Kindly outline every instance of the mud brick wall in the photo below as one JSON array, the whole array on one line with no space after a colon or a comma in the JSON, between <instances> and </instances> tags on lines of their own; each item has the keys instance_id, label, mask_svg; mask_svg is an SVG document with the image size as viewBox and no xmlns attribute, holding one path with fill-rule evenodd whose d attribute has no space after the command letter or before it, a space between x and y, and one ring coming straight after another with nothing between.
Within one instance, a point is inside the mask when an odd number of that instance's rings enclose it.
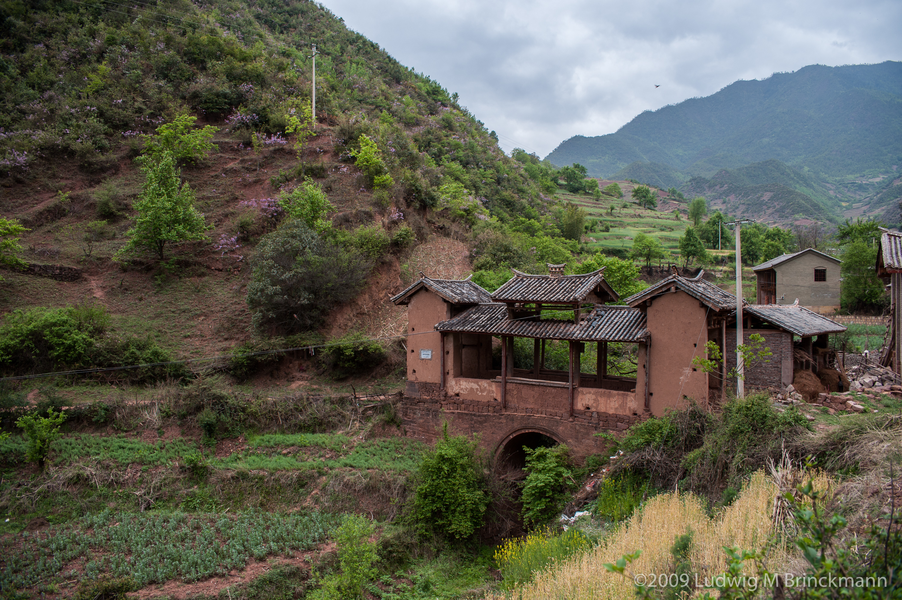
<instances>
[{"instance_id":1,"label":"mud brick wall","mask_svg":"<svg viewBox=\"0 0 902 600\"><path fill-rule=\"evenodd\" d=\"M759 334L764 337L766 346L772 354L769 361L759 363L750 369L746 369L744 382L746 387L761 388L782 388L792 383L793 369L793 347L791 334L785 332L773 330L753 330L745 329L742 334L747 345L751 334ZM727 328L725 361L728 372L733 370L736 365L735 347L736 343L736 328ZM727 385L736 385L734 380Z\"/></svg>"},{"instance_id":2,"label":"mud brick wall","mask_svg":"<svg viewBox=\"0 0 902 600\"><path fill-rule=\"evenodd\" d=\"M446 397L436 384L408 382L408 391L417 395L405 394L398 410L408 436L430 444L440 437L445 423L452 435L475 436L483 448L494 456L506 440L520 431L538 431L568 446L576 460L605 450L608 442L594 434L604 431L623 431L633 424L648 417L644 415L622 415L576 410L572 419L566 414L550 414L540 410L509 407L504 413L499 402L466 401L456 397Z\"/></svg>"}]
</instances>

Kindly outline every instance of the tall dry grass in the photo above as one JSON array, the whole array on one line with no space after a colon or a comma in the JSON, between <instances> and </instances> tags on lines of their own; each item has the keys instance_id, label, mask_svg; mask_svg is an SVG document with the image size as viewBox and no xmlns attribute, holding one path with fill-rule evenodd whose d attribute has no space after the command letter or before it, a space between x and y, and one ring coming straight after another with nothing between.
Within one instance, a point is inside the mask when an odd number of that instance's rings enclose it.
<instances>
[{"instance_id":1,"label":"tall dry grass","mask_svg":"<svg viewBox=\"0 0 902 600\"><path fill-rule=\"evenodd\" d=\"M701 582L705 576L711 578L725 571L727 566L724 545L764 552L766 566L775 573L792 560L787 547L769 542L773 539L772 506L778 489L770 478L761 471L755 473L733 504L711 519L707 514L701 500L692 494L669 493L656 496L592 551L540 573L531 584L521 586L505 594L488 595L486 600L595 600L599 598L629 600L635 597L632 579L609 572L602 566L641 549L641 555L629 565L631 574L665 574L673 571L671 549L677 536L692 530L691 565ZM816 487L827 486L826 481L815 482Z\"/></svg>"}]
</instances>

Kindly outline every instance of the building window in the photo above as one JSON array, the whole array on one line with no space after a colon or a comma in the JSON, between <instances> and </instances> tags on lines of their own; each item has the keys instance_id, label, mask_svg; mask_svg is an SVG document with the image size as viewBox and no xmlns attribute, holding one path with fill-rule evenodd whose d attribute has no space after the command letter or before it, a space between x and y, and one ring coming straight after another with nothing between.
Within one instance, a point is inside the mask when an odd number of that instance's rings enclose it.
<instances>
[{"instance_id":1,"label":"building window","mask_svg":"<svg viewBox=\"0 0 902 600\"><path fill-rule=\"evenodd\" d=\"M827 281L826 270L825 268L814 268L814 282L823 282Z\"/></svg>"}]
</instances>

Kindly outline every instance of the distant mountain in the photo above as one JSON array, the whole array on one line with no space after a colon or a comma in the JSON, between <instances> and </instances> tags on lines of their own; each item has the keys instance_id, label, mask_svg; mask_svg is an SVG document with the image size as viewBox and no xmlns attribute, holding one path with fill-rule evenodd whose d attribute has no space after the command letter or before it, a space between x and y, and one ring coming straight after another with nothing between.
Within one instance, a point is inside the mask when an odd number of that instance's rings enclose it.
<instances>
[{"instance_id":1,"label":"distant mountain","mask_svg":"<svg viewBox=\"0 0 902 600\"><path fill-rule=\"evenodd\" d=\"M902 62L886 62L881 64L836 67L810 66L793 73L778 73L762 81L739 81L706 98L697 98L641 114L614 134L595 137L577 136L566 141L545 158L559 167L577 162L587 167L590 176L613 177L644 171L647 178L628 176L651 184L679 182L684 185L693 178L725 178L731 190L777 184L809 197L809 201L776 211L785 216L804 204L806 216L821 220L815 213L824 211L837 219L845 214L853 203L870 203L869 198L880 193L886 178L902 165ZM701 186L711 194L720 186ZM728 196L717 196L729 207Z\"/></svg>"}]
</instances>

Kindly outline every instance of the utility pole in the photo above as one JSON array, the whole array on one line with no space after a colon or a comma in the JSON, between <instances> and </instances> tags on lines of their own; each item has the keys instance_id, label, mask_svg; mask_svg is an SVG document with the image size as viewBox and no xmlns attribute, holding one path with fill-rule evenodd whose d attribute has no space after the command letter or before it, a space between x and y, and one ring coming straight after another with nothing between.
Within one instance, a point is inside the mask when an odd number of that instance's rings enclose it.
<instances>
[{"instance_id":1,"label":"utility pole","mask_svg":"<svg viewBox=\"0 0 902 600\"><path fill-rule=\"evenodd\" d=\"M740 345L744 343L743 332L743 309L741 261L741 223L752 223L747 219L737 219L735 222L736 249L735 253L736 257L736 326L737 330L736 349L737 377L737 397L744 398L744 363L742 354L740 350Z\"/></svg>"},{"instance_id":2,"label":"utility pole","mask_svg":"<svg viewBox=\"0 0 902 600\"><path fill-rule=\"evenodd\" d=\"M315 129L317 124L316 111L316 60L317 51L316 46L314 43L312 46L312 86L312 128Z\"/></svg>"}]
</instances>

